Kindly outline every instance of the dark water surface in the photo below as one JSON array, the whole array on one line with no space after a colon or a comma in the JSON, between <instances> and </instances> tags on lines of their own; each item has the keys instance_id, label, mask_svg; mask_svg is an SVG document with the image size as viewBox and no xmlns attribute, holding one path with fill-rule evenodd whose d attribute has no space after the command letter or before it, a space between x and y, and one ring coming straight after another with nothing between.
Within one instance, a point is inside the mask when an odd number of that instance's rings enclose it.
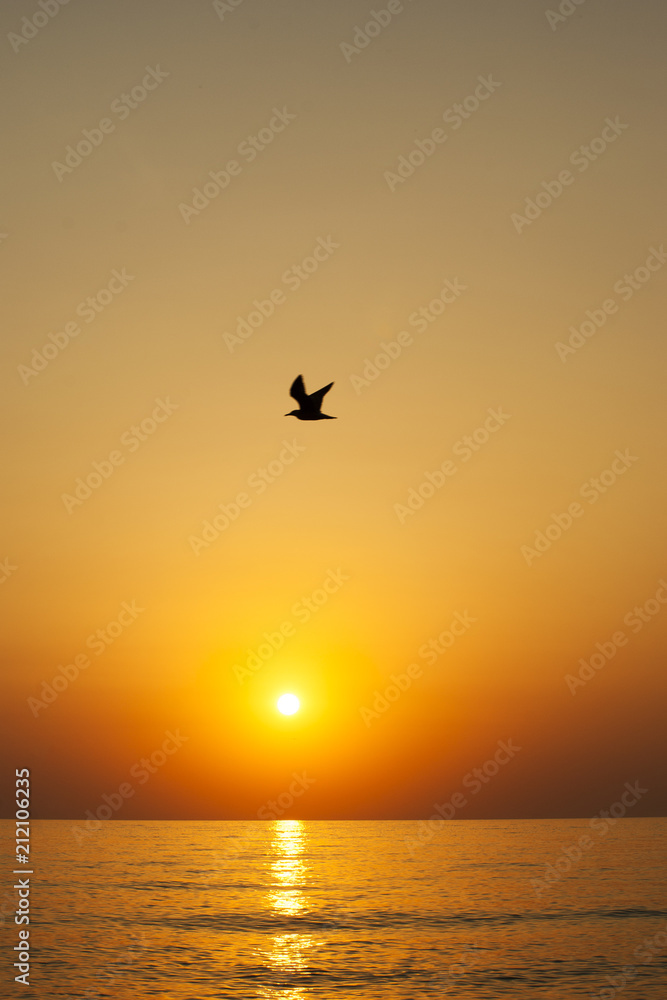
<instances>
[{"instance_id":1,"label":"dark water surface","mask_svg":"<svg viewBox=\"0 0 667 1000\"><path fill-rule=\"evenodd\" d=\"M33 822L33 865L30 936L33 961L30 989L13 984L10 953L18 932L12 917L4 917L1 995L41 998L160 998L178 1000L359 997L404 1000L421 997L502 998L560 1000L582 997L667 1000L667 893L664 882L667 819L623 819L604 832L591 829L587 820L447 822L417 843L420 828L416 822L106 822L99 831L76 839L69 821ZM2 822L5 848L14 825ZM584 834L591 840L584 851L576 845ZM3 871L12 871L13 860L5 854Z\"/></svg>"}]
</instances>

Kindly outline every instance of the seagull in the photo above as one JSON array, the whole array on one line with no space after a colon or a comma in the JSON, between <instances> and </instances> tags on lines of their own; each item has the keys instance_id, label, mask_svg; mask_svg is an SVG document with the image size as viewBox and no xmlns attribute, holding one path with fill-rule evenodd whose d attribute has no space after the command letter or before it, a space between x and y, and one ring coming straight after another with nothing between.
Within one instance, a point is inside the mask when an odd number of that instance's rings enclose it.
<instances>
[{"instance_id":1,"label":"seagull","mask_svg":"<svg viewBox=\"0 0 667 1000\"><path fill-rule=\"evenodd\" d=\"M337 418L322 413L321 409L324 395L330 390L334 383L330 383L324 387L310 395L306 393L303 376L299 375L291 385L290 394L299 404L299 408L291 411L284 415L292 415L301 420L335 419Z\"/></svg>"}]
</instances>

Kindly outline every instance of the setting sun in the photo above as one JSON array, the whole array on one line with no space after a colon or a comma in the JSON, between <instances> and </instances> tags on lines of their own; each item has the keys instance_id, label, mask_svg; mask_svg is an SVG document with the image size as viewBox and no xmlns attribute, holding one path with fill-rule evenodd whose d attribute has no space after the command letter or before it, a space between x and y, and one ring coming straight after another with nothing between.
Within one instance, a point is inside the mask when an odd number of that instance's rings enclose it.
<instances>
[{"instance_id":1,"label":"setting sun","mask_svg":"<svg viewBox=\"0 0 667 1000\"><path fill-rule=\"evenodd\" d=\"M292 715L298 711L300 707L300 702L297 696L290 693L288 693L281 696L278 700L277 707L280 712L285 715Z\"/></svg>"}]
</instances>

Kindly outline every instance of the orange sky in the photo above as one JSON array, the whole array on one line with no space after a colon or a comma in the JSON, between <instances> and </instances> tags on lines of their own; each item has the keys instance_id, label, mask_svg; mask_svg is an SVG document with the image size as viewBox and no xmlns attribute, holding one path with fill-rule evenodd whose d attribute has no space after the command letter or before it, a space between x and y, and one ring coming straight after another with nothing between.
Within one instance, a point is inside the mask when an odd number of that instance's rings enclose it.
<instances>
[{"instance_id":1,"label":"orange sky","mask_svg":"<svg viewBox=\"0 0 667 1000\"><path fill-rule=\"evenodd\" d=\"M664 8L658 3L582 5L560 22L532 1L394 4L365 31L370 9L357 3L225 4L91 2L64 6L45 23L17 0L8 0L1 13L5 37L4 202L0 223L6 334L2 341L3 475L3 756L7 768L31 766L39 816L81 818L132 782L117 818L253 818L305 772L312 781L284 815L307 818L423 817L509 739L522 749L461 810L461 817L591 815L617 799L626 781L641 780L650 789L637 811L660 815L667 585L660 526L665 505L662 324L667 279L664 208ZM334 379L325 408L337 421L303 423L287 416L291 380L301 372L310 392ZM274 704L284 690L298 693L303 709L287 720ZM144 783L136 776L153 753L160 762Z\"/></svg>"}]
</instances>

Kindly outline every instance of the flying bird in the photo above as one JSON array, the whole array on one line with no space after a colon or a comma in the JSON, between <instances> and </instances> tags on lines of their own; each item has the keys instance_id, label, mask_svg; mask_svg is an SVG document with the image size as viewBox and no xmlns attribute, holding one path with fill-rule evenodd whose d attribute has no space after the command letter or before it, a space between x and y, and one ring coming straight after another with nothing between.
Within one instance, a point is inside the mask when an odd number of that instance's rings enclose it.
<instances>
[{"instance_id":1,"label":"flying bird","mask_svg":"<svg viewBox=\"0 0 667 1000\"><path fill-rule=\"evenodd\" d=\"M322 413L321 409L324 395L333 387L333 382L311 394L306 393L303 377L299 375L291 385L290 394L299 404L299 409L291 410L287 415L292 415L301 420L337 419L336 418Z\"/></svg>"}]
</instances>

